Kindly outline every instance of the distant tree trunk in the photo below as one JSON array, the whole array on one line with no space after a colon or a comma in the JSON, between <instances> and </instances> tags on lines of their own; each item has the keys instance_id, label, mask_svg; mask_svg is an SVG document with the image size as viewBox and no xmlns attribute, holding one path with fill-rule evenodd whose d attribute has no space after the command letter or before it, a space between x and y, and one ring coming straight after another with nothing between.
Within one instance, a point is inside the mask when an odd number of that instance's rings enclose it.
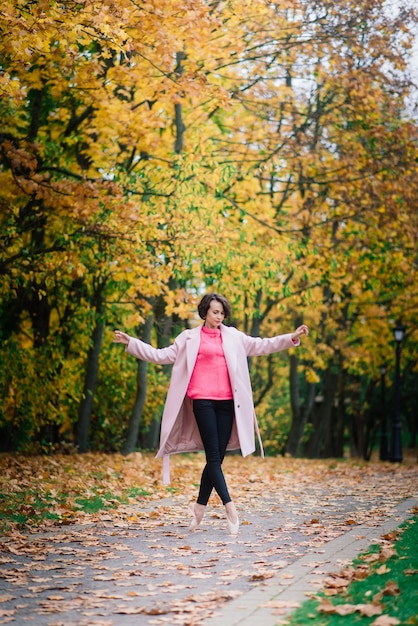
<instances>
[{"instance_id":1,"label":"distant tree trunk","mask_svg":"<svg viewBox=\"0 0 418 626\"><path fill-rule=\"evenodd\" d=\"M362 457L364 448L364 441L363 422L362 415L357 411L351 416L350 433L350 457L355 458Z\"/></svg>"},{"instance_id":2,"label":"distant tree trunk","mask_svg":"<svg viewBox=\"0 0 418 626\"><path fill-rule=\"evenodd\" d=\"M41 297L39 294L42 289L46 294L46 287L44 283L41 284L33 285L33 293L28 307L32 322L34 334L34 347L38 348L44 344L47 341L49 334L50 317L51 311L47 295Z\"/></svg>"},{"instance_id":3,"label":"distant tree trunk","mask_svg":"<svg viewBox=\"0 0 418 626\"><path fill-rule=\"evenodd\" d=\"M323 458L327 453L327 446L332 426L332 412L338 384L338 374L334 370L332 363L324 373L324 388L322 400L319 404L318 408L313 412L313 432L305 447L305 453L310 458Z\"/></svg>"},{"instance_id":4,"label":"distant tree trunk","mask_svg":"<svg viewBox=\"0 0 418 626\"><path fill-rule=\"evenodd\" d=\"M154 419L149 426L146 431L143 435L142 440L142 445L144 449L149 450L155 450L158 446L159 436L160 432L161 420L159 419Z\"/></svg>"},{"instance_id":5,"label":"distant tree trunk","mask_svg":"<svg viewBox=\"0 0 418 626\"><path fill-rule=\"evenodd\" d=\"M177 323L172 315L167 316L165 312L165 302L162 296L155 299L154 305L153 307L155 328L157 336L157 348L167 347L170 343ZM169 289L175 289L174 283L170 282L169 285ZM169 366L163 366L163 371L169 371Z\"/></svg>"},{"instance_id":6,"label":"distant tree trunk","mask_svg":"<svg viewBox=\"0 0 418 626\"><path fill-rule=\"evenodd\" d=\"M334 455L341 458L344 456L344 440L345 418L345 382L346 374L343 365L342 355L340 358L340 363L338 379L338 395L337 418L335 431L334 448Z\"/></svg>"},{"instance_id":7,"label":"distant tree trunk","mask_svg":"<svg viewBox=\"0 0 418 626\"><path fill-rule=\"evenodd\" d=\"M103 300L102 295L105 284L103 281L95 292L95 315L96 321L92 336L92 344L89 349L87 356L85 380L83 390L83 395L79 407L78 418L76 428L76 432L75 441L78 452L82 453L87 452L89 445L89 434L90 422L93 405L94 395L97 383L99 367L99 359L104 329L103 314Z\"/></svg>"},{"instance_id":8,"label":"distant tree trunk","mask_svg":"<svg viewBox=\"0 0 418 626\"><path fill-rule=\"evenodd\" d=\"M262 314L254 315L250 318L245 312L244 315L244 326L243 331L249 334L254 337L260 336L260 330L263 319ZM258 290L255 298L254 307L256 311L259 311L262 297L262 290ZM251 370L252 362L252 357L247 357L248 368ZM247 295L245 295L244 304L244 311L246 311L248 306Z\"/></svg>"},{"instance_id":9,"label":"distant tree trunk","mask_svg":"<svg viewBox=\"0 0 418 626\"><path fill-rule=\"evenodd\" d=\"M298 368L298 357L294 354L289 356L290 362L290 390L292 417L292 422L285 447L285 452L293 456L297 456L300 442L303 436L306 425L313 409L315 397L315 383L307 383L306 402L303 407L300 399L300 390Z\"/></svg>"},{"instance_id":10,"label":"distant tree trunk","mask_svg":"<svg viewBox=\"0 0 418 626\"><path fill-rule=\"evenodd\" d=\"M265 316L260 312L260 308L263 294L262 290L257 290L254 301L252 304L252 308L258 313L251 316L251 317L246 313L248 305L247 294L245 295L244 308L244 332L249 333L250 335L255 337L260 335L261 324Z\"/></svg>"},{"instance_id":11,"label":"distant tree trunk","mask_svg":"<svg viewBox=\"0 0 418 626\"><path fill-rule=\"evenodd\" d=\"M34 347L39 349L48 339L50 328L50 321L51 309L48 297L48 289L44 281L33 280L30 288L27 293L27 299L26 303L31 318L34 337ZM36 252L42 250L45 246L45 219L42 215L43 203L39 204L35 202L29 202L26 209L33 216L38 218L38 226L32 230L30 249Z\"/></svg>"},{"instance_id":12,"label":"distant tree trunk","mask_svg":"<svg viewBox=\"0 0 418 626\"><path fill-rule=\"evenodd\" d=\"M289 355L290 373L290 394L292 418L292 423L285 447L285 452L291 454L292 456L296 456L300 440L301 440L304 430L306 424L307 414L302 412L300 400L300 389L298 367L299 358L294 354Z\"/></svg>"},{"instance_id":13,"label":"distant tree trunk","mask_svg":"<svg viewBox=\"0 0 418 626\"><path fill-rule=\"evenodd\" d=\"M131 414L128 426L128 432L124 443L121 448L121 454L127 455L133 452L136 448L139 434L139 430L146 398L147 388L147 361L138 360L137 375L137 388L135 402ZM153 315L149 315L145 322L141 337L143 341L150 343L153 319Z\"/></svg>"},{"instance_id":14,"label":"distant tree trunk","mask_svg":"<svg viewBox=\"0 0 418 626\"><path fill-rule=\"evenodd\" d=\"M411 411L410 430L410 436L409 447L411 448L415 448L416 446L417 431L418 413L416 408L412 407Z\"/></svg>"},{"instance_id":15,"label":"distant tree trunk","mask_svg":"<svg viewBox=\"0 0 418 626\"><path fill-rule=\"evenodd\" d=\"M289 374L290 394L292 417L292 423L285 446L285 452L293 456L297 455L300 442L303 436L304 430L314 405L315 393L315 384L308 382L306 397L306 403L302 407L300 392L299 372L298 368L299 364L299 358L297 353L289 354ZM299 326L303 323L302 317L297 316L294 321L295 328Z\"/></svg>"},{"instance_id":16,"label":"distant tree trunk","mask_svg":"<svg viewBox=\"0 0 418 626\"><path fill-rule=\"evenodd\" d=\"M360 457L368 461L371 454L371 449L373 445L373 439L375 432L375 424L376 420L374 415L370 415L367 407L370 406L373 395L377 382L372 380L368 383L363 396L362 381L359 377L358 381L357 398L357 402L352 415L350 433L350 453L353 458Z\"/></svg>"},{"instance_id":17,"label":"distant tree trunk","mask_svg":"<svg viewBox=\"0 0 418 626\"><path fill-rule=\"evenodd\" d=\"M185 127L183 122L182 113L182 106L179 102L174 105L175 109L175 121L176 135L174 149L176 154L180 154L183 150L184 136ZM183 71L182 61L186 59L186 54L182 51L176 53L176 63L177 63L175 72L179 77Z\"/></svg>"}]
</instances>

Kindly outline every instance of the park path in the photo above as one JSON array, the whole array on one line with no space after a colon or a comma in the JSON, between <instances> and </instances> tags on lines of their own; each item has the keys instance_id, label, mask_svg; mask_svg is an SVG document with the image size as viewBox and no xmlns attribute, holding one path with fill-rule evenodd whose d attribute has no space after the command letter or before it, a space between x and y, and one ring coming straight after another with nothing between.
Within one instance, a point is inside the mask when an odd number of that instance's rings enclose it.
<instances>
[{"instance_id":1,"label":"park path","mask_svg":"<svg viewBox=\"0 0 418 626\"><path fill-rule=\"evenodd\" d=\"M263 485L248 481L236 498L242 524L238 538L228 536L222 509L214 502L200 528L194 533L188 533L187 496L182 494L150 501L145 499L116 513L102 513L98 522L57 527L52 533L17 534L1 541L0 623L31 624L38 626L123 626L199 625L228 626L245 621L246 616L253 615L270 598L277 597L287 587L287 602L296 573L303 568L319 581L331 567L337 572L344 560L364 548L366 543L379 538L384 528L401 523L417 503L418 465L401 466L385 463L355 466L336 463L335 467L315 465L315 471L307 473L305 464L299 470L283 474ZM274 611L259 611L257 626L274 626ZM305 583L299 576L294 598L304 592ZM226 470L237 460L226 458ZM233 622L237 614L241 621Z\"/></svg>"}]
</instances>

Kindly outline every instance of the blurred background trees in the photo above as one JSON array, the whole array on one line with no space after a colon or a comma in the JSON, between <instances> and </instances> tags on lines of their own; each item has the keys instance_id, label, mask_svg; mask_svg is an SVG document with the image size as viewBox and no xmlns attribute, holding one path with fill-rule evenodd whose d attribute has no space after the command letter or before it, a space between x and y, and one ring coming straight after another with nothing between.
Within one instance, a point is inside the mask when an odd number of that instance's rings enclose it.
<instances>
[{"instance_id":1,"label":"blurred background trees","mask_svg":"<svg viewBox=\"0 0 418 626\"><path fill-rule=\"evenodd\" d=\"M406 444L415 445L417 414L417 155L416 90L408 71L417 18L412 2L401 2L395 7L379 0L270 3L265 0L196 1L154 0L138 4L129 0L78 1L73 3L5 2L1 9L0 262L0 390L1 449L43 453L71 444L80 451L155 448L169 370L137 363L111 342L115 326L163 347L181 330L196 323L196 303L207 289L224 293L233 303L233 324L249 334L267 336L290 331L303 320L312 330L300 349L251 361L256 407L267 452L315 457L351 455L367 457L378 441L380 419L393 413L394 324L401 319L407 329L402 355L403 377L402 415ZM386 367L385 395L382 401L382 367Z\"/></svg>"}]
</instances>

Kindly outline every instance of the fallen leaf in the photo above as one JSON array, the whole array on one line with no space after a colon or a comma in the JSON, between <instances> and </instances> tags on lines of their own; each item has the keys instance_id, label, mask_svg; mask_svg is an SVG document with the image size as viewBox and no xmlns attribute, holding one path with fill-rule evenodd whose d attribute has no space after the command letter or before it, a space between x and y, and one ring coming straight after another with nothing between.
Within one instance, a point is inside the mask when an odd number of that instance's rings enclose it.
<instances>
[{"instance_id":1,"label":"fallen leaf","mask_svg":"<svg viewBox=\"0 0 418 626\"><path fill-rule=\"evenodd\" d=\"M355 605L346 604L334 605L330 601L323 600L318 607L318 612L324 612L322 613L332 614L347 615L353 613L357 610Z\"/></svg>"},{"instance_id":2,"label":"fallen leaf","mask_svg":"<svg viewBox=\"0 0 418 626\"><path fill-rule=\"evenodd\" d=\"M372 603L370 604L361 604L357 605L359 610L360 614L369 617L371 617L375 615L379 615L381 614L383 609L382 606L377 604Z\"/></svg>"},{"instance_id":3,"label":"fallen leaf","mask_svg":"<svg viewBox=\"0 0 418 626\"><path fill-rule=\"evenodd\" d=\"M249 582L257 582L259 581L268 579L273 577L275 573L271 573L265 572L266 573L259 572L261 573L256 573L249 577Z\"/></svg>"},{"instance_id":4,"label":"fallen leaf","mask_svg":"<svg viewBox=\"0 0 418 626\"><path fill-rule=\"evenodd\" d=\"M342 588L347 587L351 580L347 578L343 578L335 576L336 577L328 577L324 579L324 584L326 587L335 588Z\"/></svg>"},{"instance_id":5,"label":"fallen leaf","mask_svg":"<svg viewBox=\"0 0 418 626\"><path fill-rule=\"evenodd\" d=\"M387 546L383 547L382 547L379 553L379 560L381 561L385 561L392 557L392 556L396 555L396 551L392 547Z\"/></svg>"},{"instance_id":6,"label":"fallen leaf","mask_svg":"<svg viewBox=\"0 0 418 626\"><path fill-rule=\"evenodd\" d=\"M337 614L342 616L347 615L358 612L362 615L370 617L376 615L380 615L382 611L382 607L378 605L370 604L338 604L334 605L329 601L323 600L318 607L317 611L329 614Z\"/></svg>"},{"instance_id":7,"label":"fallen leaf","mask_svg":"<svg viewBox=\"0 0 418 626\"><path fill-rule=\"evenodd\" d=\"M399 535L399 531L395 530L394 531L387 533L382 536L382 538L388 541L392 541L396 539Z\"/></svg>"},{"instance_id":8,"label":"fallen leaf","mask_svg":"<svg viewBox=\"0 0 418 626\"><path fill-rule=\"evenodd\" d=\"M401 591L396 582L392 581L387 581L386 584L384 591L383 589L383 594L386 595L393 596L397 595L401 593Z\"/></svg>"},{"instance_id":9,"label":"fallen leaf","mask_svg":"<svg viewBox=\"0 0 418 626\"><path fill-rule=\"evenodd\" d=\"M0 616L5 617L9 617L15 615L16 611L15 609L1 609L0 607Z\"/></svg>"},{"instance_id":10,"label":"fallen leaf","mask_svg":"<svg viewBox=\"0 0 418 626\"><path fill-rule=\"evenodd\" d=\"M379 617L371 623L371 626L396 626L401 623L399 619L386 615L382 615Z\"/></svg>"},{"instance_id":11,"label":"fallen leaf","mask_svg":"<svg viewBox=\"0 0 418 626\"><path fill-rule=\"evenodd\" d=\"M142 606L135 607L123 606L117 606L114 610L113 608L113 613L118 614L133 614L131 615L139 614L147 612ZM158 614L156 613L146 613L149 614Z\"/></svg>"}]
</instances>

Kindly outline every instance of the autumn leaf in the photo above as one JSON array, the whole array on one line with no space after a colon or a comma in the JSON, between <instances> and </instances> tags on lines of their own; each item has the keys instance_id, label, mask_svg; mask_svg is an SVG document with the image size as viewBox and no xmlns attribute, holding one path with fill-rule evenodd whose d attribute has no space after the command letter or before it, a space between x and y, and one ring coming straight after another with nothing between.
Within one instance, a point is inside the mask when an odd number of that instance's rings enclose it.
<instances>
[{"instance_id":1,"label":"autumn leaf","mask_svg":"<svg viewBox=\"0 0 418 626\"><path fill-rule=\"evenodd\" d=\"M248 580L251 582L256 582L264 580L266 580L273 577L275 573L271 572L258 572L256 573L251 575Z\"/></svg>"},{"instance_id":2,"label":"autumn leaf","mask_svg":"<svg viewBox=\"0 0 418 626\"><path fill-rule=\"evenodd\" d=\"M382 615L372 622L372 626L396 626L401 623L399 619L386 615Z\"/></svg>"},{"instance_id":3,"label":"autumn leaf","mask_svg":"<svg viewBox=\"0 0 418 626\"><path fill-rule=\"evenodd\" d=\"M382 612L382 607L378 605L370 604L341 604L333 605L330 601L323 600L318 607L318 611L329 614L347 615L353 613L358 612L362 615L370 617L376 615L380 615Z\"/></svg>"}]
</instances>

